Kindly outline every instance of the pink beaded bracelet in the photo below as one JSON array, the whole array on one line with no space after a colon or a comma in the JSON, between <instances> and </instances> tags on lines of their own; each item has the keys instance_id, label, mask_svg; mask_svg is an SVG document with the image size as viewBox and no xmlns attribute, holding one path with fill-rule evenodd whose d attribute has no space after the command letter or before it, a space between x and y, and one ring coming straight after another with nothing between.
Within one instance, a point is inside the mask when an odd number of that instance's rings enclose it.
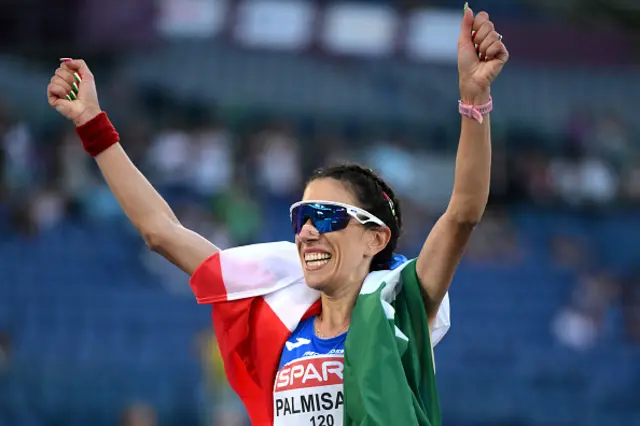
<instances>
[{"instance_id":1,"label":"pink beaded bracelet","mask_svg":"<svg viewBox=\"0 0 640 426\"><path fill-rule=\"evenodd\" d=\"M459 113L464 116L475 120L482 124L483 120L483 117L489 114L493 109L493 104L492 99L493 98L489 97L489 101L485 104L481 105L471 105L465 104L460 100L458 103L459 109Z\"/></svg>"}]
</instances>

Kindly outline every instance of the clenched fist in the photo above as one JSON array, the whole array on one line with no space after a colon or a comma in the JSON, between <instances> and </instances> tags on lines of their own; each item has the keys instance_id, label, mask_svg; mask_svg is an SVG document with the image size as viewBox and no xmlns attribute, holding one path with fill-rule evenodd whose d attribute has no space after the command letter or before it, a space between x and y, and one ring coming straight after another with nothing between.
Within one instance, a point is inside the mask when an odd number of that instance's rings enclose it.
<instances>
[{"instance_id":1,"label":"clenched fist","mask_svg":"<svg viewBox=\"0 0 640 426\"><path fill-rule=\"evenodd\" d=\"M493 23L486 12L481 12L474 16L473 11L465 4L464 13L458 45L458 66L461 97L464 103L477 105L487 103L489 95L490 85L500 73L504 65L509 60L509 54L502 40L502 36L496 31Z\"/></svg>"},{"instance_id":2,"label":"clenched fist","mask_svg":"<svg viewBox=\"0 0 640 426\"><path fill-rule=\"evenodd\" d=\"M57 110L60 114L74 122L76 126L81 126L89 121L101 112L98 100L94 77L84 61L82 60L61 59L61 65L56 71L47 88L47 95L49 104Z\"/></svg>"}]
</instances>

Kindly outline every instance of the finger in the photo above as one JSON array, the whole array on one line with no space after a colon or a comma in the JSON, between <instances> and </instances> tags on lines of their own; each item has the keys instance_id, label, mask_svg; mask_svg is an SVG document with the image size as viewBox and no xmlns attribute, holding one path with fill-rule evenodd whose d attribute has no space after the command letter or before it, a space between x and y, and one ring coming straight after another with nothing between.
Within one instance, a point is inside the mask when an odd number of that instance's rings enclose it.
<instances>
[{"instance_id":1,"label":"finger","mask_svg":"<svg viewBox=\"0 0 640 426\"><path fill-rule=\"evenodd\" d=\"M57 100L64 99L68 96L68 90L64 87L60 85L55 83L50 83L47 90L49 104L53 106Z\"/></svg>"},{"instance_id":2,"label":"finger","mask_svg":"<svg viewBox=\"0 0 640 426\"><path fill-rule=\"evenodd\" d=\"M486 60L491 60L496 59L506 63L509 58L509 53L506 47L502 41L496 41L487 48L486 53Z\"/></svg>"},{"instance_id":3,"label":"finger","mask_svg":"<svg viewBox=\"0 0 640 426\"><path fill-rule=\"evenodd\" d=\"M89 78L94 78L90 70L86 64L84 60L78 59L72 59L74 60L66 61L62 62L61 67L65 68L73 73L78 73L78 78L77 76L75 80Z\"/></svg>"},{"instance_id":4,"label":"finger","mask_svg":"<svg viewBox=\"0 0 640 426\"><path fill-rule=\"evenodd\" d=\"M56 73L57 74L53 76L50 83L58 85L64 88L66 88L65 89L67 93L73 90L72 84L69 82L67 78L59 76L57 71ZM71 77L72 79L72 83L73 81L73 77Z\"/></svg>"},{"instance_id":5,"label":"finger","mask_svg":"<svg viewBox=\"0 0 640 426\"><path fill-rule=\"evenodd\" d=\"M499 39L499 35L496 31L492 31L492 32L488 34L479 46L478 49L480 58L487 57L487 51L489 47L495 43L500 41Z\"/></svg>"},{"instance_id":6,"label":"finger","mask_svg":"<svg viewBox=\"0 0 640 426\"><path fill-rule=\"evenodd\" d=\"M460 47L471 42L472 27L474 20L473 15L473 11L468 7L468 3L465 3L464 7L463 18L461 24L461 29L458 43Z\"/></svg>"},{"instance_id":7,"label":"finger","mask_svg":"<svg viewBox=\"0 0 640 426\"><path fill-rule=\"evenodd\" d=\"M476 31L479 30L484 23L490 20L489 17L488 13L484 11L481 11L475 16L474 21L471 29Z\"/></svg>"},{"instance_id":8,"label":"finger","mask_svg":"<svg viewBox=\"0 0 640 426\"><path fill-rule=\"evenodd\" d=\"M480 46L490 33L491 34L494 30L494 25L491 21L487 20L474 32L473 37L473 41L476 46Z\"/></svg>"},{"instance_id":9,"label":"finger","mask_svg":"<svg viewBox=\"0 0 640 426\"><path fill-rule=\"evenodd\" d=\"M74 83L75 83L75 79L73 74L72 72L61 67L56 70L55 75L60 78L67 84L68 84L70 88L72 88Z\"/></svg>"},{"instance_id":10,"label":"finger","mask_svg":"<svg viewBox=\"0 0 640 426\"><path fill-rule=\"evenodd\" d=\"M80 89L80 83L82 82L82 78L78 72L74 71L65 65L65 63L62 63L60 69L66 72L65 78L69 83L72 87L75 94L78 94Z\"/></svg>"}]
</instances>

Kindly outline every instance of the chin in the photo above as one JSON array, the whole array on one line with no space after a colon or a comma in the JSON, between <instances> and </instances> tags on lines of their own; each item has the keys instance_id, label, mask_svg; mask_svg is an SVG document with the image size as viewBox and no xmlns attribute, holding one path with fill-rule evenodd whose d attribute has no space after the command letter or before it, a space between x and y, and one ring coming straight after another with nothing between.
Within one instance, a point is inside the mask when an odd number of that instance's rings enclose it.
<instances>
[{"instance_id":1,"label":"chin","mask_svg":"<svg viewBox=\"0 0 640 426\"><path fill-rule=\"evenodd\" d=\"M322 291L331 283L334 273L332 262L329 262L321 267L310 267L303 261L303 270L305 281L307 286L315 290Z\"/></svg>"},{"instance_id":2,"label":"chin","mask_svg":"<svg viewBox=\"0 0 640 426\"><path fill-rule=\"evenodd\" d=\"M308 287L318 291L323 291L327 286L330 280L329 274L322 274L306 271L304 271L304 275L305 281Z\"/></svg>"},{"instance_id":3,"label":"chin","mask_svg":"<svg viewBox=\"0 0 640 426\"><path fill-rule=\"evenodd\" d=\"M327 265L322 268L318 269L313 269L305 268L303 264L304 280L307 284L307 286L315 290L322 291L326 289L333 280L334 272L330 265Z\"/></svg>"}]
</instances>

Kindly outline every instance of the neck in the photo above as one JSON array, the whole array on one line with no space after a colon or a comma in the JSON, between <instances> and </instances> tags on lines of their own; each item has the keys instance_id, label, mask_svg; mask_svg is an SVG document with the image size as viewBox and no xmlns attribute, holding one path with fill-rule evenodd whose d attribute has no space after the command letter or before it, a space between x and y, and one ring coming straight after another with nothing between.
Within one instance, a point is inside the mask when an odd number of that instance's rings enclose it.
<instances>
[{"instance_id":1,"label":"neck","mask_svg":"<svg viewBox=\"0 0 640 426\"><path fill-rule=\"evenodd\" d=\"M340 290L330 293L321 293L322 312L318 317L316 325L318 330L322 335L321 337L331 337L345 332L350 324L351 314L355 305L358 294L360 290L360 286L343 286Z\"/></svg>"}]
</instances>

